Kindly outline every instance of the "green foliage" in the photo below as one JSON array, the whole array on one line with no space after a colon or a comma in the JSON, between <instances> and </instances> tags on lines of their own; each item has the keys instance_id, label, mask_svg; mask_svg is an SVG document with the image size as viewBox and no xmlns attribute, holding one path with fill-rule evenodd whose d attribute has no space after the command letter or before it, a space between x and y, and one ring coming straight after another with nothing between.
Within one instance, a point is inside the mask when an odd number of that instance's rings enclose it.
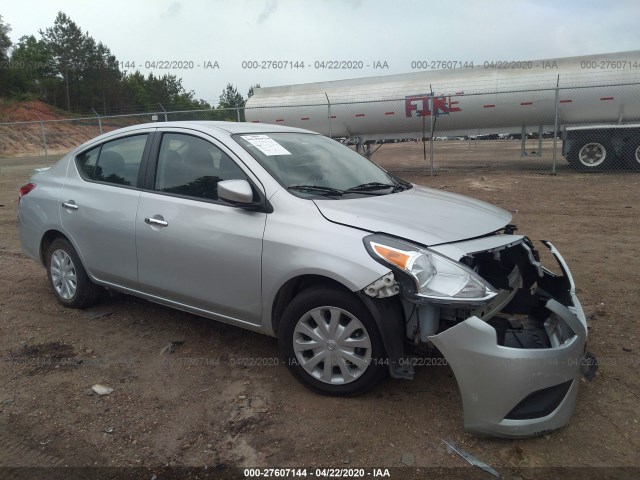
<instances>
[{"instance_id":1,"label":"green foliage","mask_svg":"<svg viewBox=\"0 0 640 480\"><path fill-rule=\"evenodd\" d=\"M8 59L12 67L0 70L0 94L16 98L36 97L52 105L69 111L86 112L93 109L103 115L122 113L133 105L136 111L191 109L210 109L210 105L202 100L196 100L194 92L185 90L180 79L173 75L156 76L152 74L145 76L138 71L127 73L120 70L120 63L105 44L97 41L84 31L65 13L59 12L56 17L53 26L39 31L40 39L32 35L21 38L10 52L11 42L8 36L11 28L0 19L0 59Z\"/></svg>"},{"instance_id":2,"label":"green foliage","mask_svg":"<svg viewBox=\"0 0 640 480\"><path fill-rule=\"evenodd\" d=\"M12 43L9 37L9 32L11 31L11 27L3 22L2 16L0 14L0 61L5 63L8 58L8 53ZM9 84L9 70L0 68L0 92L4 92L7 91Z\"/></svg>"},{"instance_id":3,"label":"green foliage","mask_svg":"<svg viewBox=\"0 0 640 480\"><path fill-rule=\"evenodd\" d=\"M221 110L222 117L221 120L230 121L245 121L244 112L244 108L246 100L243 97L233 85L230 82L222 92L218 106L218 110Z\"/></svg>"},{"instance_id":4,"label":"green foliage","mask_svg":"<svg viewBox=\"0 0 640 480\"><path fill-rule=\"evenodd\" d=\"M12 43L8 35L11 30L11 27L3 22L2 14L0 17L0 60L8 60L8 51L12 44Z\"/></svg>"},{"instance_id":5,"label":"green foliage","mask_svg":"<svg viewBox=\"0 0 640 480\"><path fill-rule=\"evenodd\" d=\"M33 35L22 37L14 47L11 56L11 62L14 68L7 69L8 89L11 96L23 96L27 94L32 94L39 98L46 99L48 91L58 83L55 72L55 68L51 60L51 53L47 44L42 40L38 40Z\"/></svg>"},{"instance_id":6,"label":"green foliage","mask_svg":"<svg viewBox=\"0 0 640 480\"><path fill-rule=\"evenodd\" d=\"M210 109L211 107L206 101L194 99L194 92L185 90L182 85L182 81L174 75L167 74L163 76L155 76L151 73L146 77L138 71L123 77L123 84L128 103L142 107L147 110L159 110L163 108L169 110Z\"/></svg>"},{"instance_id":7,"label":"green foliage","mask_svg":"<svg viewBox=\"0 0 640 480\"><path fill-rule=\"evenodd\" d=\"M221 109L234 109L238 107L244 107L245 101L241 94L238 91L230 82L223 91L220 97L218 108Z\"/></svg>"}]
</instances>

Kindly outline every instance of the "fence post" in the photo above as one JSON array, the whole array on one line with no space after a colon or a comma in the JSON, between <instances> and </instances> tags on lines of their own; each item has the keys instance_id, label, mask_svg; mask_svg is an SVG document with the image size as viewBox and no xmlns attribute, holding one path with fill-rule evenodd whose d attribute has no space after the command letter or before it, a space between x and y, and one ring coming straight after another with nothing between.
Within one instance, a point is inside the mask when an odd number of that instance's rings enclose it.
<instances>
[{"instance_id":1,"label":"fence post","mask_svg":"<svg viewBox=\"0 0 640 480\"><path fill-rule=\"evenodd\" d=\"M240 113L240 106L238 105L236 106L237 116L237 121L239 124L241 120Z\"/></svg>"},{"instance_id":2,"label":"fence post","mask_svg":"<svg viewBox=\"0 0 640 480\"><path fill-rule=\"evenodd\" d=\"M539 134L538 143L538 150L536 156L541 158L542 154L543 142L543 127L541 124L539 127L538 136Z\"/></svg>"},{"instance_id":3,"label":"fence post","mask_svg":"<svg viewBox=\"0 0 640 480\"><path fill-rule=\"evenodd\" d=\"M100 134L104 133L103 132L102 123L100 115L92 108L93 113L98 117L99 127Z\"/></svg>"},{"instance_id":4,"label":"fence post","mask_svg":"<svg viewBox=\"0 0 640 480\"><path fill-rule=\"evenodd\" d=\"M430 118L430 174L432 178L434 174L433 157L433 145L434 137L433 139L434 131L435 113L433 107L434 104L433 99L433 94L429 97L431 117Z\"/></svg>"},{"instance_id":5,"label":"fence post","mask_svg":"<svg viewBox=\"0 0 640 480\"><path fill-rule=\"evenodd\" d=\"M331 111L331 104L328 96L326 92L325 91L326 100L327 98L328 114L328 137L332 139L332 130Z\"/></svg>"},{"instance_id":6,"label":"fence post","mask_svg":"<svg viewBox=\"0 0 640 480\"><path fill-rule=\"evenodd\" d=\"M164 113L164 118L166 123L168 121L167 112L164 108L162 104L158 103L159 107L160 106Z\"/></svg>"},{"instance_id":7,"label":"fence post","mask_svg":"<svg viewBox=\"0 0 640 480\"><path fill-rule=\"evenodd\" d=\"M558 129L559 117L559 74L557 78L557 83L555 91L555 102L554 125L553 149L552 158L552 175L556 175L556 166L557 144Z\"/></svg>"},{"instance_id":8,"label":"fence post","mask_svg":"<svg viewBox=\"0 0 640 480\"><path fill-rule=\"evenodd\" d=\"M423 159L426 164L427 159L426 148L426 117L423 111L420 115L422 120L422 136L421 140L423 144Z\"/></svg>"},{"instance_id":9,"label":"fence post","mask_svg":"<svg viewBox=\"0 0 640 480\"><path fill-rule=\"evenodd\" d=\"M45 161L47 166L49 165L48 158L48 146L47 146L45 130L44 123L41 119L40 121L41 131L43 144L45 153Z\"/></svg>"}]
</instances>

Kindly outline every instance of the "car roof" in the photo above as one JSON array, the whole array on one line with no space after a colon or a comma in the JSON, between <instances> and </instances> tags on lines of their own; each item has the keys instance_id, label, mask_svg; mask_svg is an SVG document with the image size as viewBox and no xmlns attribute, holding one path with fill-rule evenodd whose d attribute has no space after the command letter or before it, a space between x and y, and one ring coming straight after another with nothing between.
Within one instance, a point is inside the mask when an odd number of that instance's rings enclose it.
<instances>
[{"instance_id":1,"label":"car roof","mask_svg":"<svg viewBox=\"0 0 640 480\"><path fill-rule=\"evenodd\" d=\"M241 133L293 132L304 133L316 133L309 130L265 123L243 122L209 121L172 121L170 122L153 122L136 125L113 131L108 133L124 133L128 131L133 131L141 129L170 127L187 128L202 131L221 132L225 132L231 135Z\"/></svg>"},{"instance_id":2,"label":"car roof","mask_svg":"<svg viewBox=\"0 0 640 480\"><path fill-rule=\"evenodd\" d=\"M157 128L177 128L221 135L226 136L245 133L249 134L280 133L288 132L295 133L302 133L320 135L316 132L298 128L262 123L211 121L175 121L171 122L152 122L139 124L110 131L93 138L73 149L68 153L73 155L89 147L93 148L94 145L122 135L139 131Z\"/></svg>"}]
</instances>

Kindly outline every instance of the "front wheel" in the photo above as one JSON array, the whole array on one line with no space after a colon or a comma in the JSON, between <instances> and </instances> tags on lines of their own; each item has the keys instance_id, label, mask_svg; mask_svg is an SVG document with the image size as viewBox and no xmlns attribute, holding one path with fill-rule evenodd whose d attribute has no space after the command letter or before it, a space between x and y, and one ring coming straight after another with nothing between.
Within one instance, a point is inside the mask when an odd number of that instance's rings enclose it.
<instances>
[{"instance_id":1,"label":"front wheel","mask_svg":"<svg viewBox=\"0 0 640 480\"><path fill-rule=\"evenodd\" d=\"M598 140L585 143L573 148L567 157L570 164L573 168L583 171L601 171L609 169L615 165L617 158L613 147L609 141L605 140Z\"/></svg>"},{"instance_id":2,"label":"front wheel","mask_svg":"<svg viewBox=\"0 0 640 480\"><path fill-rule=\"evenodd\" d=\"M96 299L99 291L97 286L91 282L75 250L68 240L61 238L57 238L50 245L46 253L46 263L49 282L58 301L67 308L84 308L91 305Z\"/></svg>"},{"instance_id":3,"label":"front wheel","mask_svg":"<svg viewBox=\"0 0 640 480\"><path fill-rule=\"evenodd\" d=\"M279 342L286 364L295 377L306 386L318 393L337 396L354 396L362 394L374 387L386 376L388 369L386 364L383 344L375 321L368 310L355 295L336 289L323 287L305 290L293 299L283 314L279 330Z\"/></svg>"}]
</instances>

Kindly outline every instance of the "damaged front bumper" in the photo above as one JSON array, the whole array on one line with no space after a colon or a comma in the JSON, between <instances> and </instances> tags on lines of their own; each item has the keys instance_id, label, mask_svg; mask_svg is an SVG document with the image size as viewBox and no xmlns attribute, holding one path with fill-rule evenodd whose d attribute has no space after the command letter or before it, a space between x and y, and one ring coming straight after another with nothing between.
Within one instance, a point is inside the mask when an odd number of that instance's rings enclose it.
<instances>
[{"instance_id":1,"label":"damaged front bumper","mask_svg":"<svg viewBox=\"0 0 640 480\"><path fill-rule=\"evenodd\" d=\"M524 301L516 296L507 307L510 313L526 317L524 330L521 323L512 318L507 321L504 329L496 328L497 324L472 316L428 338L442 353L453 370L462 396L465 430L475 433L506 437L522 437L540 435L568 424L575 404L587 338L587 323L579 301L575 294L575 286L570 272L563 258L551 243L543 242L555 257L563 273L560 277L533 261L530 266L538 271L537 288L527 295ZM525 332L529 322L534 327L533 333L527 332L528 337L542 339L532 347L516 338L519 332ZM523 244L524 248L530 253L530 249Z\"/></svg>"}]
</instances>

